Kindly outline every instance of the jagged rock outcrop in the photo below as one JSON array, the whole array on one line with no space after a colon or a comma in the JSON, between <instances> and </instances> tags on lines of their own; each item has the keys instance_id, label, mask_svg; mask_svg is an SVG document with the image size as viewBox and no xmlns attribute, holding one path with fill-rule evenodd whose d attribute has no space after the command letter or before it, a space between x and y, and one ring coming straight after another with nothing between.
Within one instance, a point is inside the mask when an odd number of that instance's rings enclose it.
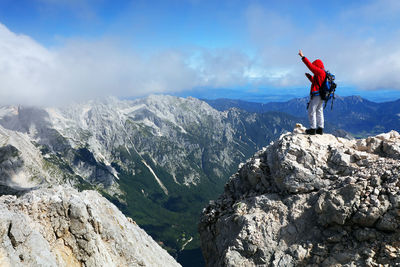
<instances>
[{"instance_id":1,"label":"jagged rock outcrop","mask_svg":"<svg viewBox=\"0 0 400 267\"><path fill-rule=\"evenodd\" d=\"M250 157L256 151L291 128L295 119L287 114L275 112L260 114L250 113L236 109L222 112L216 110L203 101L191 97L185 98L157 95L131 100L119 100L113 97L72 104L61 107L0 106L0 195L21 194L34 188L57 184L66 184L79 189L93 189L105 193L123 212L136 219L139 225L146 225L146 229L150 235L167 246L171 253L180 253L184 247L191 249L199 248L199 241L195 225L199 219L197 215L208 200L219 194L228 177L236 171L237 164ZM174 225L166 231L164 229L170 225ZM156 208L158 212L148 212Z\"/></svg>"},{"instance_id":2,"label":"jagged rock outcrop","mask_svg":"<svg viewBox=\"0 0 400 267\"><path fill-rule=\"evenodd\" d=\"M0 266L138 266L181 266L133 221L125 216L113 205L95 191L87 191L79 192L74 189L59 186L52 188L35 190L18 197L11 195L0 196Z\"/></svg>"},{"instance_id":3,"label":"jagged rock outcrop","mask_svg":"<svg viewBox=\"0 0 400 267\"><path fill-rule=\"evenodd\" d=\"M293 133L285 134L262 150L240 167L239 171L229 180L221 197L204 209L199 228L204 256L208 266L394 266L400 264L400 134L394 131L365 139L351 140L335 137L330 134L310 136L304 134L304 128L298 126Z\"/></svg>"}]
</instances>

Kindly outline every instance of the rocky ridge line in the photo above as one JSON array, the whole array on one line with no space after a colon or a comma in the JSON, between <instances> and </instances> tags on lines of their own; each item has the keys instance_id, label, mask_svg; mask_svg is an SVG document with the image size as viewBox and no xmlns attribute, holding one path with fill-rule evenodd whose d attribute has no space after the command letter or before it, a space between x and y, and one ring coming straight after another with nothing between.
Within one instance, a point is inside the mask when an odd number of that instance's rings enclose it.
<instances>
[{"instance_id":1,"label":"rocky ridge line","mask_svg":"<svg viewBox=\"0 0 400 267\"><path fill-rule=\"evenodd\" d=\"M181 266L133 221L125 216L113 205L98 193L94 191L87 191L79 192L74 189L59 186L52 188L35 190L18 197L11 195L0 196L0 266L138 266Z\"/></svg>"},{"instance_id":2,"label":"rocky ridge line","mask_svg":"<svg viewBox=\"0 0 400 267\"><path fill-rule=\"evenodd\" d=\"M293 132L285 134L262 150L240 167L239 171L231 177L219 199L213 202L204 210L199 227L203 253L208 266L394 266L400 264L400 134L394 131L376 136L358 140L348 140L327 134L323 135L309 136L304 134L304 127L298 125Z\"/></svg>"}]
</instances>

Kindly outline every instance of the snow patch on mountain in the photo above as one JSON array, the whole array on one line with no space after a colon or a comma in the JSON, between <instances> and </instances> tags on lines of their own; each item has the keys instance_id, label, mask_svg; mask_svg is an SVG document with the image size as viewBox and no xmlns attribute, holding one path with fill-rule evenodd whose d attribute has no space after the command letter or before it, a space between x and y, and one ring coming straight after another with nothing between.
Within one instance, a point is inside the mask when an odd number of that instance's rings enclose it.
<instances>
[{"instance_id":1,"label":"snow patch on mountain","mask_svg":"<svg viewBox=\"0 0 400 267\"><path fill-rule=\"evenodd\" d=\"M150 157L153 166L161 167L171 176L157 178L164 183L163 179L170 179L181 185L197 185L203 177L212 176L222 178L231 170L232 164L243 158L250 148L256 145L256 138L261 139L259 134L250 136L245 132L259 122L256 117L238 110L218 111L203 101L193 98L183 98L160 95L153 95L146 98L133 100L119 100L112 97L105 99L72 104L64 107L33 108L8 106L0 108L0 123L5 129L25 134L28 142L37 144L38 157L47 162L56 160L61 165L70 165L72 171L90 183L112 185L121 176L119 172L123 171L130 175L136 175L142 159L148 165ZM238 128L241 133L237 136ZM139 155L139 161L135 160Z\"/></svg>"},{"instance_id":2,"label":"snow patch on mountain","mask_svg":"<svg viewBox=\"0 0 400 267\"><path fill-rule=\"evenodd\" d=\"M142 162L149 170L154 177L157 182L160 186L166 195L168 195L168 191L167 189L161 181L157 176L151 167L143 160L142 161Z\"/></svg>"}]
</instances>

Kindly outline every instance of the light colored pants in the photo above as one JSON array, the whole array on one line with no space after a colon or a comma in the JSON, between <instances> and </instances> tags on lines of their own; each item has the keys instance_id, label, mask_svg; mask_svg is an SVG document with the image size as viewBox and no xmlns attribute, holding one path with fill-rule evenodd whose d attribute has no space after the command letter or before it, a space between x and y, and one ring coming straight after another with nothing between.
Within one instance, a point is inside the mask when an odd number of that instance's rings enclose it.
<instances>
[{"instance_id":1,"label":"light colored pants","mask_svg":"<svg viewBox=\"0 0 400 267\"><path fill-rule=\"evenodd\" d=\"M323 105L324 101L319 97L321 96L313 96L310 101L308 109L308 115L310 126L310 128L314 129L318 128L316 127L324 128L324 124Z\"/></svg>"}]
</instances>

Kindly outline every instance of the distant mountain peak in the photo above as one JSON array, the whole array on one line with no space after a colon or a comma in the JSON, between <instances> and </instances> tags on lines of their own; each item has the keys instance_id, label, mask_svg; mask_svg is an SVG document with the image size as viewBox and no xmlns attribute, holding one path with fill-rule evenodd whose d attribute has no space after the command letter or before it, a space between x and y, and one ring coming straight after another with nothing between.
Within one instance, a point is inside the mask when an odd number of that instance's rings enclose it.
<instances>
[{"instance_id":1,"label":"distant mountain peak","mask_svg":"<svg viewBox=\"0 0 400 267\"><path fill-rule=\"evenodd\" d=\"M21 193L36 187L46 187L53 184L67 184L80 189L95 189L104 194L127 214L136 218L139 224L146 225L149 232L167 245L173 251L180 251L183 247L198 248L199 242L195 226L201 207L211 198L222 191L226 181L235 170L238 164L275 138L292 127L294 120L292 116L280 113L262 114L246 112L242 110L218 111L203 101L193 98L182 98L158 95L134 100L101 99L72 104L68 106L40 108L19 107L18 113L11 107L0 107L0 140L5 152L3 165L0 161L0 171L8 174L0 177L0 194ZM166 231L165 225L175 224ZM193 239L190 244L186 244L189 239L189 234Z\"/></svg>"}]
</instances>

